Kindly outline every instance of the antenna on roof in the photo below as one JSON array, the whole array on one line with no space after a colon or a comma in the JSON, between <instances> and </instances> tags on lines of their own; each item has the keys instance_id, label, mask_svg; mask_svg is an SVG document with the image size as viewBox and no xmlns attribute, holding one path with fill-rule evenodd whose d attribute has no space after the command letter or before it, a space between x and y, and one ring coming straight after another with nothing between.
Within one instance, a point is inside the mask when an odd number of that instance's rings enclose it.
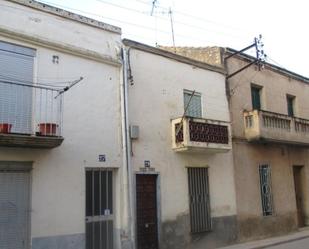
<instances>
[{"instance_id":1,"label":"antenna on roof","mask_svg":"<svg viewBox=\"0 0 309 249\"><path fill-rule=\"evenodd\" d=\"M171 7L169 7L168 12L164 11L160 12L161 14L166 15L166 14L169 15L171 25L172 39L174 50L175 54L176 53L175 40L174 28L173 13ZM158 0L153 0L152 2L152 6L150 14L150 16L153 16L155 12L155 10L158 6L156 5ZM157 33L157 22L156 21L156 25L155 29ZM157 39L157 34L156 35L156 41ZM156 47L157 45L157 40L156 42Z\"/></svg>"},{"instance_id":2,"label":"antenna on roof","mask_svg":"<svg viewBox=\"0 0 309 249\"><path fill-rule=\"evenodd\" d=\"M171 7L169 9L168 15L169 13L171 24L172 38L174 50L175 54L176 52L175 41L174 30L173 15Z\"/></svg>"},{"instance_id":3,"label":"antenna on roof","mask_svg":"<svg viewBox=\"0 0 309 249\"><path fill-rule=\"evenodd\" d=\"M156 4L157 0L153 0L152 5L152 7L150 15L152 16L155 8L156 8Z\"/></svg>"}]
</instances>

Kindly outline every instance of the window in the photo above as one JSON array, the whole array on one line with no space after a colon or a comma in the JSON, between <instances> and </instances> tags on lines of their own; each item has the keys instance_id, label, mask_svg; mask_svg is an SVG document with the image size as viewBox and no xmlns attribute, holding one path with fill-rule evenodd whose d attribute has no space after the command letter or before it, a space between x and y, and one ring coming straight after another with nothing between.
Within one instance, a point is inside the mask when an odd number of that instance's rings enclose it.
<instances>
[{"instance_id":1,"label":"window","mask_svg":"<svg viewBox=\"0 0 309 249\"><path fill-rule=\"evenodd\" d=\"M295 96L288 95L286 96L287 102L287 108L288 116L293 117L295 113L294 112L294 106L295 100Z\"/></svg>"},{"instance_id":2,"label":"window","mask_svg":"<svg viewBox=\"0 0 309 249\"><path fill-rule=\"evenodd\" d=\"M190 216L191 232L196 233L210 231L211 229L210 203L209 195L208 172L208 168L188 168L188 176L189 196Z\"/></svg>"},{"instance_id":3,"label":"window","mask_svg":"<svg viewBox=\"0 0 309 249\"><path fill-rule=\"evenodd\" d=\"M0 73L1 71L0 80L0 123L6 123L12 125L12 132L17 133L30 134L32 127L32 91L31 87L22 87L17 84L32 84L33 80L34 59L36 52L34 49L0 41Z\"/></svg>"},{"instance_id":4,"label":"window","mask_svg":"<svg viewBox=\"0 0 309 249\"><path fill-rule=\"evenodd\" d=\"M202 113L201 98L201 94L195 92L193 96L192 95L193 94L193 91L184 90L184 106L186 113L185 111L185 116L200 118L202 117ZM187 111L186 109L187 107ZM189 102L190 100L190 103Z\"/></svg>"},{"instance_id":5,"label":"window","mask_svg":"<svg viewBox=\"0 0 309 249\"><path fill-rule=\"evenodd\" d=\"M260 98L261 90L263 88L255 86L251 86L251 90L252 104L252 109L255 110L260 110L261 108L261 96Z\"/></svg>"},{"instance_id":6,"label":"window","mask_svg":"<svg viewBox=\"0 0 309 249\"><path fill-rule=\"evenodd\" d=\"M259 166L260 186L261 195L262 205L263 216L269 216L273 214L273 202L272 198L271 179L271 169L269 165L265 164L266 165L261 165Z\"/></svg>"}]
</instances>

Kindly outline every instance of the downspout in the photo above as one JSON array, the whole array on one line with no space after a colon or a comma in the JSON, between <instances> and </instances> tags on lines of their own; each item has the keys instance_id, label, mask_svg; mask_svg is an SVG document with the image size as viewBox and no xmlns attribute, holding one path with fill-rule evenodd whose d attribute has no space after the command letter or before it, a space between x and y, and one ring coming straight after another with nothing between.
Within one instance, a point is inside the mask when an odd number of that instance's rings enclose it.
<instances>
[{"instance_id":1,"label":"downspout","mask_svg":"<svg viewBox=\"0 0 309 249\"><path fill-rule=\"evenodd\" d=\"M131 147L130 138L129 125L128 102L128 79L127 70L128 72L127 51L123 46L122 50L123 70L123 83L121 86L122 106L123 112L122 119L123 140L124 166L126 167L128 188L127 192L128 224L128 234L130 238L132 249L135 249L135 233L134 218L133 185L133 171L131 163Z\"/></svg>"}]
</instances>

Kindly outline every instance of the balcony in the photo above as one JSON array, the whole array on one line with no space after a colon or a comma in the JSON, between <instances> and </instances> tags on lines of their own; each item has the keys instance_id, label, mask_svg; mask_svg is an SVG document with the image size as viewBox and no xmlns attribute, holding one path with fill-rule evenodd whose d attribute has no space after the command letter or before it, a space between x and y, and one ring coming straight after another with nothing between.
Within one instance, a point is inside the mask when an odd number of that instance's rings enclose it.
<instances>
[{"instance_id":1,"label":"balcony","mask_svg":"<svg viewBox=\"0 0 309 249\"><path fill-rule=\"evenodd\" d=\"M58 146L62 143L63 139L61 135L62 121L62 95L58 96L58 91L52 88L32 85L25 83L17 83L4 80L0 80L0 146L13 147L40 148L53 148Z\"/></svg>"},{"instance_id":2,"label":"balcony","mask_svg":"<svg viewBox=\"0 0 309 249\"><path fill-rule=\"evenodd\" d=\"M193 118L186 117L184 118L179 118L172 120L172 147L174 151L181 152L194 152L213 153L226 152L230 150L231 148L230 127L230 123L222 121L211 120L207 119Z\"/></svg>"},{"instance_id":3,"label":"balcony","mask_svg":"<svg viewBox=\"0 0 309 249\"><path fill-rule=\"evenodd\" d=\"M247 140L251 142L268 142L286 144L298 145L305 146L309 146L309 120L293 117L282 114L259 110L255 110L251 111L244 111L245 135Z\"/></svg>"}]
</instances>

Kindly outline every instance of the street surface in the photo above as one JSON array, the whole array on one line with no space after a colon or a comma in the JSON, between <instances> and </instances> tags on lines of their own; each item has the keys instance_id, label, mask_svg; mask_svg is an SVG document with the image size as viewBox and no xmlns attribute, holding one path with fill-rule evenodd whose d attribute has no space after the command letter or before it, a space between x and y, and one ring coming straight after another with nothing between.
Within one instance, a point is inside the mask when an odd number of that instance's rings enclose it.
<instances>
[{"instance_id":1,"label":"street surface","mask_svg":"<svg viewBox=\"0 0 309 249\"><path fill-rule=\"evenodd\" d=\"M305 239L298 240L293 242L289 242L284 244L282 244L275 246L267 247L267 249L309 249L309 238L305 238Z\"/></svg>"}]
</instances>

